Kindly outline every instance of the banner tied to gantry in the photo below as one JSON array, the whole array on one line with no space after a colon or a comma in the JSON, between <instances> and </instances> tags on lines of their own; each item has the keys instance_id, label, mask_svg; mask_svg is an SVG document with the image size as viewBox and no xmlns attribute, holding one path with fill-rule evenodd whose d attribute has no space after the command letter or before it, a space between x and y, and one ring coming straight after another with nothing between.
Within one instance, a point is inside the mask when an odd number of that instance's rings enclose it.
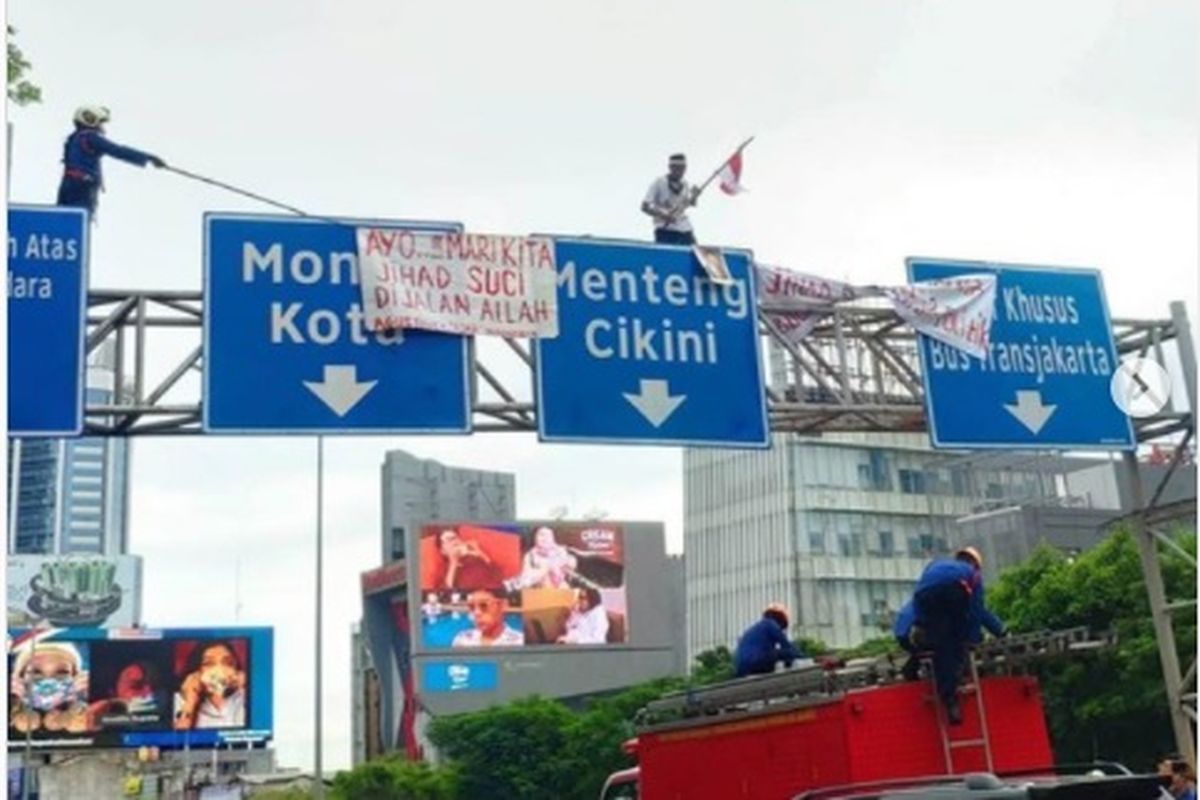
<instances>
[{"instance_id":1,"label":"banner tied to gantry","mask_svg":"<svg viewBox=\"0 0 1200 800\"><path fill-rule=\"evenodd\" d=\"M417 328L467 335L552 338L558 335L555 246L550 238L420 231L392 228L360 227L356 233L365 323L371 331Z\"/></svg>"}]
</instances>

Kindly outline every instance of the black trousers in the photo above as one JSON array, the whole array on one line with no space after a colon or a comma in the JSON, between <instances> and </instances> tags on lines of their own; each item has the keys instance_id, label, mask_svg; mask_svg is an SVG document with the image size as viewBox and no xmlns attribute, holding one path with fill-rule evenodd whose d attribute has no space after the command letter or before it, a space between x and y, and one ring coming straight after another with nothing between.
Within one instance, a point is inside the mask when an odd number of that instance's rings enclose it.
<instances>
[{"instance_id":1,"label":"black trousers","mask_svg":"<svg viewBox=\"0 0 1200 800\"><path fill-rule=\"evenodd\" d=\"M933 669L938 694L943 702L948 702L956 697L958 681L962 671L969 639L969 597L965 588L957 582L930 587L915 593L914 600L918 618L921 622L926 640L933 653Z\"/></svg>"},{"instance_id":2,"label":"black trousers","mask_svg":"<svg viewBox=\"0 0 1200 800\"><path fill-rule=\"evenodd\" d=\"M87 209L91 213L95 212L98 196L98 183L63 176L59 189L57 199L57 205L61 206L76 207Z\"/></svg>"},{"instance_id":3,"label":"black trousers","mask_svg":"<svg viewBox=\"0 0 1200 800\"><path fill-rule=\"evenodd\" d=\"M694 245L696 242L694 235L691 231L678 231L662 228L655 228L655 242L661 244L688 245Z\"/></svg>"}]
</instances>

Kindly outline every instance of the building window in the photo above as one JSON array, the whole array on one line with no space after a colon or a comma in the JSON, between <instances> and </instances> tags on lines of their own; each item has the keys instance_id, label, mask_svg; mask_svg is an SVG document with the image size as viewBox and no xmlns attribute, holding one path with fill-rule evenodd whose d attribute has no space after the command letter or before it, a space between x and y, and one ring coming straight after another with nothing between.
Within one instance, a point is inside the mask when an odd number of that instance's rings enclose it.
<instances>
[{"instance_id":1,"label":"building window","mask_svg":"<svg viewBox=\"0 0 1200 800\"><path fill-rule=\"evenodd\" d=\"M879 541L879 555L886 557L890 557L894 555L895 546L894 541L894 534L890 531L881 531L878 533Z\"/></svg>"},{"instance_id":2,"label":"building window","mask_svg":"<svg viewBox=\"0 0 1200 800\"><path fill-rule=\"evenodd\" d=\"M860 556L862 553L862 534L852 533L850 534L839 534L838 538L839 554L843 556Z\"/></svg>"},{"instance_id":3,"label":"building window","mask_svg":"<svg viewBox=\"0 0 1200 800\"><path fill-rule=\"evenodd\" d=\"M870 464L857 464L858 484L861 490L871 490L875 488Z\"/></svg>"},{"instance_id":4,"label":"building window","mask_svg":"<svg viewBox=\"0 0 1200 800\"><path fill-rule=\"evenodd\" d=\"M391 531L391 560L397 560L404 559L406 554L406 540L404 527L393 527Z\"/></svg>"},{"instance_id":5,"label":"building window","mask_svg":"<svg viewBox=\"0 0 1200 800\"><path fill-rule=\"evenodd\" d=\"M987 484L986 495L988 499L999 499L1003 497L1003 487L998 483L991 482Z\"/></svg>"},{"instance_id":6,"label":"building window","mask_svg":"<svg viewBox=\"0 0 1200 800\"><path fill-rule=\"evenodd\" d=\"M926 477L924 473L916 470L899 469L899 475L900 489L902 493L909 494L926 494Z\"/></svg>"},{"instance_id":7,"label":"building window","mask_svg":"<svg viewBox=\"0 0 1200 800\"><path fill-rule=\"evenodd\" d=\"M810 553L820 555L826 554L826 540L825 533L821 531L814 532L810 530L809 535L809 545Z\"/></svg>"}]
</instances>

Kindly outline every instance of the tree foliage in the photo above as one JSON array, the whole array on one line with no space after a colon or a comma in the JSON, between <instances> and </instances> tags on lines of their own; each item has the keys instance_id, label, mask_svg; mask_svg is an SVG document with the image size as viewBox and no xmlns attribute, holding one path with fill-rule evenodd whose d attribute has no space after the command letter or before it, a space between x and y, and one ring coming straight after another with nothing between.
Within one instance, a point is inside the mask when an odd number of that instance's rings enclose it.
<instances>
[{"instance_id":1,"label":"tree foliage","mask_svg":"<svg viewBox=\"0 0 1200 800\"><path fill-rule=\"evenodd\" d=\"M1056 755L1060 761L1077 761L1103 757L1117 759L1137 768L1150 768L1158 755L1175 749L1156 642L1136 541L1126 532L1117 532L1098 546L1071 560L1047 546L1038 550L1024 564L1005 571L989 594L989 603L1014 631L1030 631L1086 625L1094 631L1113 630L1119 639L1116 648L1091 657L1049 661L1038 668ZM1181 559L1165 550L1161 558L1167 595L1174 600L1196 597L1195 570ZM1196 619L1194 614L1178 614L1175 619L1175 635L1184 665L1196 651ZM1195 534L1178 534L1176 540L1186 551L1196 553Z\"/></svg>"},{"instance_id":2,"label":"tree foliage","mask_svg":"<svg viewBox=\"0 0 1200 800\"><path fill-rule=\"evenodd\" d=\"M330 795L335 800L454 800L459 794L457 771L453 767L432 765L420 762L412 762L396 758L385 758L368 762L351 771L339 773L335 779Z\"/></svg>"},{"instance_id":3,"label":"tree foliage","mask_svg":"<svg viewBox=\"0 0 1200 800\"><path fill-rule=\"evenodd\" d=\"M21 106L41 101L41 89L25 78L32 66L15 42L16 29L8 24L7 29L7 92L9 100Z\"/></svg>"}]
</instances>

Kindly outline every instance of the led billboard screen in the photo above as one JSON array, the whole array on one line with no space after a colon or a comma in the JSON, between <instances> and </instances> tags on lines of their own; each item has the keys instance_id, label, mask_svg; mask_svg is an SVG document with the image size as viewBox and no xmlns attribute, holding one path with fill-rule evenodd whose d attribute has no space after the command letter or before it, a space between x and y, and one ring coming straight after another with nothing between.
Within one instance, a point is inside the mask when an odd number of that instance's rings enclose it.
<instances>
[{"instance_id":1,"label":"led billboard screen","mask_svg":"<svg viewBox=\"0 0 1200 800\"><path fill-rule=\"evenodd\" d=\"M421 601L421 635L424 648L450 648L610 645L628 642L624 531L620 524L586 523L491 524L457 523L424 526L419 536L418 559Z\"/></svg>"},{"instance_id":2,"label":"led billboard screen","mask_svg":"<svg viewBox=\"0 0 1200 800\"><path fill-rule=\"evenodd\" d=\"M201 747L268 740L271 736L272 716L273 636L270 628L149 629L10 629L8 653L9 697L9 746L23 746L27 739L39 746L99 747Z\"/></svg>"}]
</instances>

